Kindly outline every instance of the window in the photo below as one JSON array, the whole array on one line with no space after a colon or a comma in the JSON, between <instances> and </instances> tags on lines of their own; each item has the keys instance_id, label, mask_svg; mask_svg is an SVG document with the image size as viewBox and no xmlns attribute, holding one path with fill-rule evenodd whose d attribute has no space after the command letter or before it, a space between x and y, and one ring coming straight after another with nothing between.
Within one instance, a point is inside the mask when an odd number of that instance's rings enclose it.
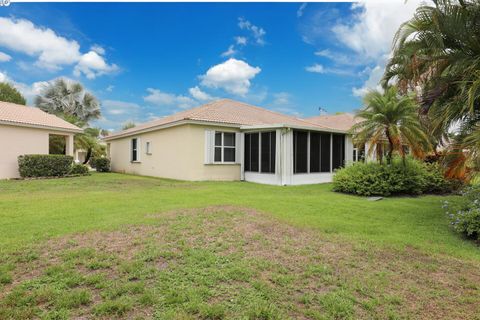
<instances>
[{"instance_id":1,"label":"window","mask_svg":"<svg viewBox=\"0 0 480 320\"><path fill-rule=\"evenodd\" d=\"M261 132L261 173L275 173L275 163L276 141L276 132Z\"/></svg>"},{"instance_id":2,"label":"window","mask_svg":"<svg viewBox=\"0 0 480 320\"><path fill-rule=\"evenodd\" d=\"M353 157L352 155L353 162L357 162L358 160L357 155L358 157L358 150L359 149L355 148L353 150Z\"/></svg>"},{"instance_id":3,"label":"window","mask_svg":"<svg viewBox=\"0 0 480 320\"><path fill-rule=\"evenodd\" d=\"M333 141L332 150L332 170L334 170L343 166L345 158L345 135L333 134L333 136L332 143Z\"/></svg>"},{"instance_id":4,"label":"window","mask_svg":"<svg viewBox=\"0 0 480 320\"><path fill-rule=\"evenodd\" d=\"M215 132L214 157L214 162L235 162L235 133L227 132Z\"/></svg>"},{"instance_id":5,"label":"window","mask_svg":"<svg viewBox=\"0 0 480 320\"><path fill-rule=\"evenodd\" d=\"M146 142L146 154L150 155L152 154L151 151L151 142L147 141L149 142Z\"/></svg>"},{"instance_id":6,"label":"window","mask_svg":"<svg viewBox=\"0 0 480 320\"><path fill-rule=\"evenodd\" d=\"M135 138L131 140L131 161L134 162L138 160L138 142L137 138Z\"/></svg>"},{"instance_id":7,"label":"window","mask_svg":"<svg viewBox=\"0 0 480 320\"><path fill-rule=\"evenodd\" d=\"M245 149L244 158L245 156L244 169L246 171L255 172L259 172L259 133L245 133Z\"/></svg>"},{"instance_id":8,"label":"window","mask_svg":"<svg viewBox=\"0 0 480 320\"><path fill-rule=\"evenodd\" d=\"M293 133L294 163L294 173L308 173L308 132L304 131L294 131Z\"/></svg>"}]
</instances>

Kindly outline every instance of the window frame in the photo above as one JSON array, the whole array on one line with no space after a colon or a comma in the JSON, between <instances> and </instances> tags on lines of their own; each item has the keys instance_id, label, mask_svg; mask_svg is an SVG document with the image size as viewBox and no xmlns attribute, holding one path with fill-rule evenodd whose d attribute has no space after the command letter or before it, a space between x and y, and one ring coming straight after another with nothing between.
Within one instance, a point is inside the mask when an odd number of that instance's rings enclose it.
<instances>
[{"instance_id":1,"label":"window frame","mask_svg":"<svg viewBox=\"0 0 480 320\"><path fill-rule=\"evenodd\" d=\"M139 157L139 138L132 138L130 141L130 153L131 161L132 163L136 163L140 162ZM135 148L134 145L134 140L135 142ZM134 156L135 153L135 158Z\"/></svg>"},{"instance_id":2,"label":"window frame","mask_svg":"<svg viewBox=\"0 0 480 320\"><path fill-rule=\"evenodd\" d=\"M237 143L236 134L235 132L221 131L214 131L213 152L213 163L216 164L235 164L236 162ZM234 156L232 161L225 161L225 149L233 149L234 153ZM233 146L225 146L225 134L231 134L233 137ZM220 157L220 161L216 161L215 152L218 147L221 151ZM220 134L220 145L217 145L216 138L217 133Z\"/></svg>"},{"instance_id":3,"label":"window frame","mask_svg":"<svg viewBox=\"0 0 480 320\"><path fill-rule=\"evenodd\" d=\"M150 155L152 155L151 145L151 141L147 141L145 144L145 154Z\"/></svg>"}]
</instances>

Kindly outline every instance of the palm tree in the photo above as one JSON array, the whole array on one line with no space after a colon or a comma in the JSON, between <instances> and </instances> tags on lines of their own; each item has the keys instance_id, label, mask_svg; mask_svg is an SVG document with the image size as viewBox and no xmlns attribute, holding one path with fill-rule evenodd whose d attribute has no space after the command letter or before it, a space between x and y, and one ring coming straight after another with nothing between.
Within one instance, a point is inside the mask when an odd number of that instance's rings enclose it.
<instances>
[{"instance_id":1,"label":"palm tree","mask_svg":"<svg viewBox=\"0 0 480 320\"><path fill-rule=\"evenodd\" d=\"M79 122L80 126L85 126L89 121L100 118L100 105L98 101L93 95L88 92L86 92L81 84L77 82L73 82L60 78L42 90L41 94L36 97L35 104L36 106L44 111L61 117L67 120L72 119Z\"/></svg>"},{"instance_id":2,"label":"palm tree","mask_svg":"<svg viewBox=\"0 0 480 320\"><path fill-rule=\"evenodd\" d=\"M403 92L416 91L420 97L421 111L429 117L431 130L438 137L450 135L453 127L460 128L450 139L449 165L465 165L465 161L472 161L478 163L478 159L468 159L480 155L480 144L470 142L479 136L480 108L480 2L471 0L434 0L434 6L425 5L418 8L413 18L402 25L395 36L392 58L388 62L382 83L385 87L394 81ZM466 172L449 167L450 171Z\"/></svg>"},{"instance_id":3,"label":"palm tree","mask_svg":"<svg viewBox=\"0 0 480 320\"><path fill-rule=\"evenodd\" d=\"M130 121L126 122L122 125L122 130L126 130L132 128L133 128L137 125L134 122Z\"/></svg>"},{"instance_id":4,"label":"palm tree","mask_svg":"<svg viewBox=\"0 0 480 320\"><path fill-rule=\"evenodd\" d=\"M100 137L103 130L96 128L86 128L83 133L77 134L75 136L75 149L82 149L87 151L83 164L87 164L91 157L100 157L105 156L106 153L105 146L99 143Z\"/></svg>"},{"instance_id":5,"label":"palm tree","mask_svg":"<svg viewBox=\"0 0 480 320\"><path fill-rule=\"evenodd\" d=\"M390 163L395 151L399 153L402 157L405 157L405 146L411 150L414 156L421 157L429 147L428 137L422 129L418 116L417 105L415 99L410 95L399 95L398 89L394 86L386 89L384 93L378 91L370 91L364 98L364 107L357 112L356 117L363 120L352 127L351 131L354 135L354 144L371 144L368 153L372 154L374 150L380 151L378 148L386 141L388 145L387 162ZM382 163L382 155L379 154L378 160Z\"/></svg>"},{"instance_id":6,"label":"palm tree","mask_svg":"<svg viewBox=\"0 0 480 320\"><path fill-rule=\"evenodd\" d=\"M87 151L86 157L84 163L88 162L91 156L100 155L104 154L104 147L99 143L100 129L92 128L88 127L91 120L101 118L100 105L97 99L90 93L85 91L83 87L80 83L59 78L48 86L44 88L40 95L36 97L35 103L37 107L48 113L54 114L80 127L85 128L83 133L75 134L75 149L82 149Z\"/></svg>"}]
</instances>

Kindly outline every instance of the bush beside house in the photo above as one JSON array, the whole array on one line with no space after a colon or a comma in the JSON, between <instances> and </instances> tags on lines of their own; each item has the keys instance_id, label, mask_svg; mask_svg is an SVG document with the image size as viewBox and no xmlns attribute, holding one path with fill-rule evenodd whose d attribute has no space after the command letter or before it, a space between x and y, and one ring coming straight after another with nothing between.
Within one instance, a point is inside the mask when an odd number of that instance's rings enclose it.
<instances>
[{"instance_id":1,"label":"bush beside house","mask_svg":"<svg viewBox=\"0 0 480 320\"><path fill-rule=\"evenodd\" d=\"M86 165L74 163L71 169L69 174L74 175L85 175L89 174L89 169Z\"/></svg>"},{"instance_id":2,"label":"bush beside house","mask_svg":"<svg viewBox=\"0 0 480 320\"><path fill-rule=\"evenodd\" d=\"M110 160L107 158L93 158L90 162L92 167L96 169L97 172L109 172L110 170Z\"/></svg>"},{"instance_id":3,"label":"bush beside house","mask_svg":"<svg viewBox=\"0 0 480 320\"><path fill-rule=\"evenodd\" d=\"M53 154L45 155L38 155L34 154L32 155L23 155L18 157L18 164L20 176L24 178L51 177L61 177L69 175L83 175L88 174L89 171L86 165L73 164L73 156Z\"/></svg>"},{"instance_id":4,"label":"bush beside house","mask_svg":"<svg viewBox=\"0 0 480 320\"><path fill-rule=\"evenodd\" d=\"M474 185L465 189L462 193L462 197L453 202L445 201L443 206L454 230L468 237L480 241L480 185Z\"/></svg>"},{"instance_id":5,"label":"bush beside house","mask_svg":"<svg viewBox=\"0 0 480 320\"><path fill-rule=\"evenodd\" d=\"M401 158L396 158L389 164L382 164L374 162L363 163L363 162L356 163L341 169L337 170L333 180L335 191L365 196L377 195L382 196L388 196L398 194L416 195L426 193L446 193L451 191L454 186L453 183L444 178L443 174L437 164L428 164L409 158L405 159L405 163Z\"/></svg>"}]
</instances>

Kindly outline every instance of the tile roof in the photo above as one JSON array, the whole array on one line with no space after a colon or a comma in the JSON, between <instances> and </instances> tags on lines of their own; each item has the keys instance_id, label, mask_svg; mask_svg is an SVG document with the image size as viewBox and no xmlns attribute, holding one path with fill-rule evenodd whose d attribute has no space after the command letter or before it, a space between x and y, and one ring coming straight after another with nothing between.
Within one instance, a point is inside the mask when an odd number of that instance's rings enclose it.
<instances>
[{"instance_id":1,"label":"tile roof","mask_svg":"<svg viewBox=\"0 0 480 320\"><path fill-rule=\"evenodd\" d=\"M0 122L8 123L13 125L18 124L16 125L35 127L44 127L50 129L60 130L72 132L82 132L83 130L72 124L54 115L46 113L38 108L25 106L7 102L0 101Z\"/></svg>"},{"instance_id":2,"label":"tile roof","mask_svg":"<svg viewBox=\"0 0 480 320\"><path fill-rule=\"evenodd\" d=\"M244 103L228 99L223 99L208 103L198 107L184 111L156 120L142 124L126 130L114 133L104 139L108 140L117 137L132 135L137 132L184 120L191 120L234 125L249 125L253 126L258 125L287 125L305 127L314 127L320 129L329 130L333 128L316 124L308 121Z\"/></svg>"},{"instance_id":3,"label":"tile roof","mask_svg":"<svg viewBox=\"0 0 480 320\"><path fill-rule=\"evenodd\" d=\"M336 115L324 115L307 118L304 120L321 126L325 126L334 129L344 131L348 131L353 125L362 121L362 118L356 118L353 114L347 113L343 113Z\"/></svg>"}]
</instances>

